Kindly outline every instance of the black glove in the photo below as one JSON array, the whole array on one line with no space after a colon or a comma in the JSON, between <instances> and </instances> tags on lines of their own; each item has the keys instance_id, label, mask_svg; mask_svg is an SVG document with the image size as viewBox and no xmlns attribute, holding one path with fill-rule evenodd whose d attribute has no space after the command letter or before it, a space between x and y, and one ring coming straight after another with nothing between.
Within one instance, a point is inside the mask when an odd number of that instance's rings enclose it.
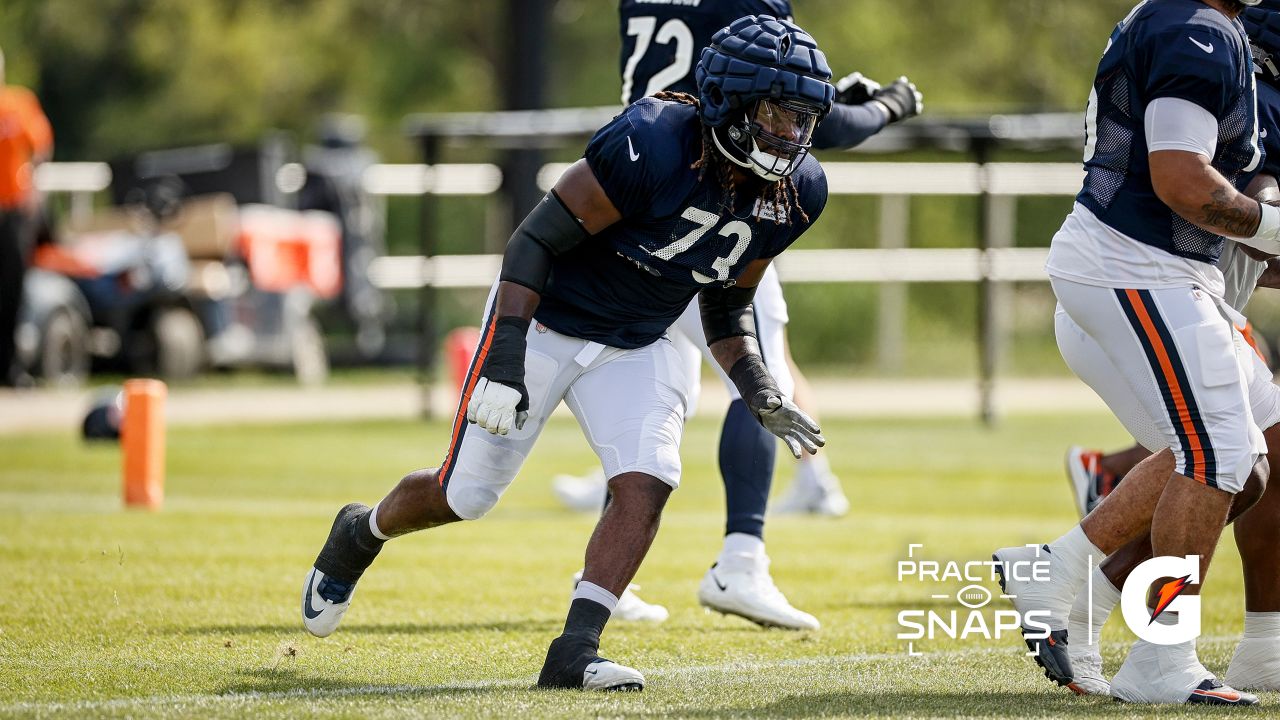
<instances>
[{"instance_id":1,"label":"black glove","mask_svg":"<svg viewBox=\"0 0 1280 720\"><path fill-rule=\"evenodd\" d=\"M497 320L484 363L480 372L482 382L477 384L467 410L469 421L477 422L491 431L506 435L507 420L497 416L506 416L508 420L514 411L514 426L518 429L523 426L529 406L529 396L525 383L525 359L527 344L526 337L529 321L515 316L505 316ZM490 409L496 414L493 422L504 426L501 431L497 430L498 424L491 427L485 416ZM494 384L505 386L507 390L495 389ZM518 403L512 391L519 393Z\"/></svg>"},{"instance_id":2,"label":"black glove","mask_svg":"<svg viewBox=\"0 0 1280 720\"><path fill-rule=\"evenodd\" d=\"M872 94L872 99L884 106L889 114L889 124L895 123L915 116L923 112L923 97L914 84L904 76L889 85L882 88Z\"/></svg>"},{"instance_id":3,"label":"black glove","mask_svg":"<svg viewBox=\"0 0 1280 720\"><path fill-rule=\"evenodd\" d=\"M866 77L861 72L854 72L843 77L835 83L836 92L835 102L848 105L860 105L872 100L875 92L881 90L882 86L877 82Z\"/></svg>"}]
</instances>

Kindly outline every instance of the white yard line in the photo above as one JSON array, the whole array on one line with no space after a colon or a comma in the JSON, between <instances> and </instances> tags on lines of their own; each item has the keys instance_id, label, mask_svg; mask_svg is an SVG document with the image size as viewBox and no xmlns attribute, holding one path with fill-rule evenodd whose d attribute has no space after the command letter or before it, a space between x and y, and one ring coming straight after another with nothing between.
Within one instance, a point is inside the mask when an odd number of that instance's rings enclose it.
<instances>
[{"instance_id":1,"label":"white yard line","mask_svg":"<svg viewBox=\"0 0 1280 720\"><path fill-rule=\"evenodd\" d=\"M412 420L421 416L422 390L411 381L381 384L349 385L337 383L317 388L274 387L170 388L166 417L170 426L219 425L254 423L356 421L382 419ZM978 384L972 379L849 379L827 378L814 381L818 411L826 417L896 417L977 416ZM96 394L95 390L51 390L17 391L0 389L0 435L56 430L77 431ZM1001 412L1022 413L1103 412L1107 410L1087 386L1073 378L1003 379L998 387L997 404ZM705 379L697 414L714 417L722 415L729 399L722 384L709 374ZM456 399L451 388L440 384L432 388L432 405L441 418L451 414ZM568 415L563 405L558 412Z\"/></svg>"}]
</instances>

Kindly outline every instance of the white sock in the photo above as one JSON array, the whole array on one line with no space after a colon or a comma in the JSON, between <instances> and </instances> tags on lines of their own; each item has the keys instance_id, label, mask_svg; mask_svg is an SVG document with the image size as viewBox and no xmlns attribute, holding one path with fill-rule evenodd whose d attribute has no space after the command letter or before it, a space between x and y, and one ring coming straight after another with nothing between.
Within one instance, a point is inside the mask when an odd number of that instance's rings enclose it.
<instances>
[{"instance_id":1,"label":"white sock","mask_svg":"<svg viewBox=\"0 0 1280 720\"><path fill-rule=\"evenodd\" d=\"M1078 524L1061 537L1048 545L1053 559L1052 566L1052 576L1054 581L1062 583L1064 587L1077 591L1084 587L1088 574L1106 558L1106 554L1102 552L1092 543Z\"/></svg>"},{"instance_id":2,"label":"white sock","mask_svg":"<svg viewBox=\"0 0 1280 720\"><path fill-rule=\"evenodd\" d=\"M730 533L725 536L723 548L719 558L721 562L734 559L752 559L765 555L765 548L763 539L746 533Z\"/></svg>"},{"instance_id":3,"label":"white sock","mask_svg":"<svg viewBox=\"0 0 1280 720\"><path fill-rule=\"evenodd\" d=\"M1070 624L1089 629L1088 644L1098 644L1102 628L1120 599L1120 593L1102 571L1101 567L1096 567L1092 572L1092 595L1086 589L1079 594L1071 610ZM1089 626L1089 607L1091 603L1093 610L1092 615L1093 625Z\"/></svg>"},{"instance_id":4,"label":"white sock","mask_svg":"<svg viewBox=\"0 0 1280 720\"><path fill-rule=\"evenodd\" d=\"M1280 612L1246 612L1244 624L1244 638L1280 638Z\"/></svg>"},{"instance_id":5,"label":"white sock","mask_svg":"<svg viewBox=\"0 0 1280 720\"><path fill-rule=\"evenodd\" d=\"M828 478L831 474L829 464L824 453L820 453L816 455L806 455L804 459L797 462L797 468L793 482L799 487L823 489Z\"/></svg>"},{"instance_id":6,"label":"white sock","mask_svg":"<svg viewBox=\"0 0 1280 720\"><path fill-rule=\"evenodd\" d=\"M588 581L583 580L578 582L574 590L572 597L574 599L583 598L600 604L604 606L612 613L618 604L618 597L602 587Z\"/></svg>"},{"instance_id":7,"label":"white sock","mask_svg":"<svg viewBox=\"0 0 1280 720\"><path fill-rule=\"evenodd\" d=\"M378 502L373 508L369 515L369 527L372 534L377 538L384 541L391 539L388 535L384 534L380 529L377 523L377 514L380 504Z\"/></svg>"}]
</instances>

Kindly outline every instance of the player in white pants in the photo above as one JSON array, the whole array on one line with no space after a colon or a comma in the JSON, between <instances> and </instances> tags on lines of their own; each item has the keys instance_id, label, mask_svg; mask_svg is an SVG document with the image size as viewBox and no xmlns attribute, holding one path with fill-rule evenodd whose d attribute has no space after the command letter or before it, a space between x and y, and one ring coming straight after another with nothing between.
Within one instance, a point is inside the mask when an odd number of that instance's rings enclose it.
<instances>
[{"instance_id":1,"label":"player in white pants","mask_svg":"<svg viewBox=\"0 0 1280 720\"><path fill-rule=\"evenodd\" d=\"M1280 487L1256 474L1232 506L1233 531L1242 560L1245 584L1244 636L1238 644L1224 679L1232 686L1247 690L1280 690L1280 581L1275 572L1280 559ZM1256 287L1275 287L1275 280L1262 278L1270 264L1250 255L1249 248L1231 241L1224 247L1218 266L1223 273L1226 307L1223 311L1233 323L1237 354L1253 366L1245 371L1254 423L1265 433L1270 468L1280 467L1280 389L1264 356L1265 344L1256 343L1242 314ZM1149 537L1132 540L1093 572L1092 591L1081 593L1071 611L1069 626L1071 663L1075 676L1074 689L1092 694L1111 694L1099 649L1101 629L1120 598L1120 591L1132 570L1152 555ZM1280 189L1273 178L1280 172L1280 70L1273 58L1280 45L1280 2L1268 0L1261 8L1246 10L1242 17L1257 62L1259 135L1267 155L1259 175L1251 181L1244 192L1262 203L1280 203ZM1082 516L1100 502L1134 466L1160 447L1153 439L1159 435L1154 427L1143 427L1137 417L1139 446L1108 455L1072 448L1068 455L1068 471ZM1109 382L1093 369L1106 366L1099 350L1060 309L1057 316L1059 344L1070 365L1095 374L1089 384ZM1261 499L1246 511L1242 511L1264 486ZM1108 395L1121 398L1123 388L1112 388ZM1166 449L1162 462L1172 464Z\"/></svg>"},{"instance_id":2,"label":"player in white pants","mask_svg":"<svg viewBox=\"0 0 1280 720\"><path fill-rule=\"evenodd\" d=\"M720 442L720 469L725 481L727 512L725 543L714 567L705 574L697 590L700 603L717 611L738 615L762 625L796 629L815 629L820 625L815 617L793 607L771 579L763 538L764 516L773 472L775 439L761 432L757 423L734 412L735 404L741 406L739 394L723 370L716 370L730 393L731 407ZM758 287L753 305L757 335L764 361L784 395L793 396L795 387L786 345L786 304L776 269L769 267ZM686 417L693 415L700 395L702 359L715 364L707 347L698 308L692 303L670 329L669 336L678 353L691 390ZM826 514L840 515L847 510L847 502L823 455L801 459L793 491L793 509L803 499L807 507L828 507ZM570 508L596 510L605 502L604 473L585 477L557 476L552 483L557 494ZM669 615L665 607L642 600L633 584L620 598L614 615L620 619L662 623Z\"/></svg>"},{"instance_id":3,"label":"player in white pants","mask_svg":"<svg viewBox=\"0 0 1280 720\"><path fill-rule=\"evenodd\" d=\"M1234 502L1266 447L1251 408L1249 389L1252 361L1239 350L1218 262L1227 236L1274 255L1280 252L1280 209L1260 204L1236 188L1262 165L1251 52L1237 18L1245 4L1236 0L1161 0L1139 3L1113 30L1097 70L1086 113L1085 179L1074 208L1053 239L1046 268L1068 323L1061 323L1064 356L1136 436L1148 426L1157 432L1146 440L1172 451L1172 469L1153 456L1138 466L1112 496L1070 531L1050 543L998 549L993 556L1004 565L1035 559L1048 560L1048 578L1002 577L1001 586L1023 617L1038 611L1049 635L1024 627L1024 638L1048 678L1066 687L1074 681L1066 628L1071 607L1099 562L1132 540L1149 534L1154 556L1197 557L1196 577L1202 581ZM1193 639L1162 645L1152 640L1175 640L1162 604L1151 611L1151 630L1135 643L1112 684L1113 695L1126 701L1177 704L1257 704L1258 698L1225 686L1198 661ZM1073 335L1086 335L1102 351L1095 364L1070 357ZM1198 595L1199 582L1177 586L1175 593Z\"/></svg>"}]
</instances>

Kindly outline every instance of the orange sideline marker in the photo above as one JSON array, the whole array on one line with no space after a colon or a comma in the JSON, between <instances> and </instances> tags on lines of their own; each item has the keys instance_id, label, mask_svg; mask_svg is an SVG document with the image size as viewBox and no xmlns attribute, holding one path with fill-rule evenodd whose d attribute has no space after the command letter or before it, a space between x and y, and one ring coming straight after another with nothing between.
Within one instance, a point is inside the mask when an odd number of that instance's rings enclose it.
<instances>
[{"instance_id":1,"label":"orange sideline marker","mask_svg":"<svg viewBox=\"0 0 1280 720\"><path fill-rule=\"evenodd\" d=\"M479 343L481 332L479 328L463 326L455 329L446 335L443 345L443 349L449 365L451 379L454 385L455 397L460 397L466 380L469 366L476 352Z\"/></svg>"},{"instance_id":2,"label":"orange sideline marker","mask_svg":"<svg viewBox=\"0 0 1280 720\"><path fill-rule=\"evenodd\" d=\"M140 506L157 510L162 506L165 464L165 427L164 412L167 388L162 381L150 379L132 379L124 382L124 414L121 430L121 442L123 454L124 499L126 506Z\"/></svg>"}]
</instances>

